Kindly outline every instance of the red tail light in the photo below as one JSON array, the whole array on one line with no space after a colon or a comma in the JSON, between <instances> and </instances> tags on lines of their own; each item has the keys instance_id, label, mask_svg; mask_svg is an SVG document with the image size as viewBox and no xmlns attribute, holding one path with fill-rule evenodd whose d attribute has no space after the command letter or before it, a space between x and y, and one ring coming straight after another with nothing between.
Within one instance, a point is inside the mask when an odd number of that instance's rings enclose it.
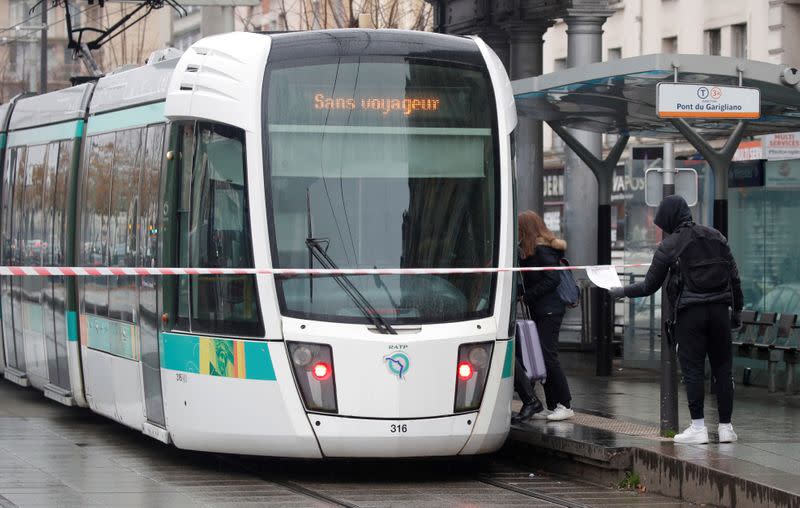
<instances>
[{"instance_id":1,"label":"red tail light","mask_svg":"<svg viewBox=\"0 0 800 508\"><path fill-rule=\"evenodd\" d=\"M312 371L314 376L317 380L322 381L326 380L330 377L331 373L331 369L329 365L323 362L317 362L313 367Z\"/></svg>"},{"instance_id":2,"label":"red tail light","mask_svg":"<svg viewBox=\"0 0 800 508\"><path fill-rule=\"evenodd\" d=\"M474 372L472 365L468 362L461 362L458 366L458 376L461 381L467 381L473 376Z\"/></svg>"},{"instance_id":3,"label":"red tail light","mask_svg":"<svg viewBox=\"0 0 800 508\"><path fill-rule=\"evenodd\" d=\"M480 407L490 367L494 343L493 341L477 343L469 343L460 345L458 351L454 408L454 412L472 411Z\"/></svg>"},{"instance_id":4,"label":"red tail light","mask_svg":"<svg viewBox=\"0 0 800 508\"><path fill-rule=\"evenodd\" d=\"M287 345L295 378L302 396L306 409L310 411L319 411L333 413L337 413L334 365L331 346L325 344L287 341Z\"/></svg>"}]
</instances>

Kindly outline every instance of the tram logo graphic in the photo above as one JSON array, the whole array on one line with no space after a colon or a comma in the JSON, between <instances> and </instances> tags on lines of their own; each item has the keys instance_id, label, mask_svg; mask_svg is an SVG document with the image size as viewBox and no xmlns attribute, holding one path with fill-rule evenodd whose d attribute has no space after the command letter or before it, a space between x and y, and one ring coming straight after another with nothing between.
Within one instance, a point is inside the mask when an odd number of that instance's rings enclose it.
<instances>
[{"instance_id":1,"label":"tram logo graphic","mask_svg":"<svg viewBox=\"0 0 800 508\"><path fill-rule=\"evenodd\" d=\"M384 356L383 359L390 373L398 377L398 379L404 379L409 369L410 363L409 357L403 352L396 351Z\"/></svg>"}]
</instances>

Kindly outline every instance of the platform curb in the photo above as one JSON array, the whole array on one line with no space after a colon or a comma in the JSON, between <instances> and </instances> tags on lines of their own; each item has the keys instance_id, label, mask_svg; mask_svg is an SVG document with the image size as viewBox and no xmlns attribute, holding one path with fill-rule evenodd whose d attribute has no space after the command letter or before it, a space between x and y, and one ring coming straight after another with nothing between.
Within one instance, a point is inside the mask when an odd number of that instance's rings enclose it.
<instances>
[{"instance_id":1,"label":"platform curb","mask_svg":"<svg viewBox=\"0 0 800 508\"><path fill-rule=\"evenodd\" d=\"M625 478L625 471L636 471L647 491L690 502L740 508L800 508L800 496L773 486L738 477L710 466L688 460L668 456L648 447L647 440L630 436L631 446L608 446L541 432L538 427L512 427L504 452L544 470L565 474L574 475L604 484L614 484Z\"/></svg>"}]
</instances>

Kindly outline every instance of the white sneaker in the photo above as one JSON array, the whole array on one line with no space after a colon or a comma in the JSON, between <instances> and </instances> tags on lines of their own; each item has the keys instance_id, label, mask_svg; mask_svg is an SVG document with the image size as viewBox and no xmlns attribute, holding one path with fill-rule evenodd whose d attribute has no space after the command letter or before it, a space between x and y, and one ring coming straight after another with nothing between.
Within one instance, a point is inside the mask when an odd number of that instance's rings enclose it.
<instances>
[{"instance_id":1,"label":"white sneaker","mask_svg":"<svg viewBox=\"0 0 800 508\"><path fill-rule=\"evenodd\" d=\"M738 436L734 431L731 424L719 424L718 428L719 438L719 443L729 443L738 441Z\"/></svg>"},{"instance_id":2,"label":"white sneaker","mask_svg":"<svg viewBox=\"0 0 800 508\"><path fill-rule=\"evenodd\" d=\"M553 413L548 409L544 409L541 411L533 414L532 419L537 420L547 420L549 416L549 415Z\"/></svg>"},{"instance_id":3,"label":"white sneaker","mask_svg":"<svg viewBox=\"0 0 800 508\"><path fill-rule=\"evenodd\" d=\"M682 444L705 444L709 442L707 426L701 429L697 429L690 425L686 430L681 433L674 436L674 442Z\"/></svg>"},{"instance_id":4,"label":"white sneaker","mask_svg":"<svg viewBox=\"0 0 800 508\"><path fill-rule=\"evenodd\" d=\"M559 421L568 419L574 417L574 411L571 409L566 407L559 403L556 408L551 414L546 417L548 421Z\"/></svg>"}]
</instances>

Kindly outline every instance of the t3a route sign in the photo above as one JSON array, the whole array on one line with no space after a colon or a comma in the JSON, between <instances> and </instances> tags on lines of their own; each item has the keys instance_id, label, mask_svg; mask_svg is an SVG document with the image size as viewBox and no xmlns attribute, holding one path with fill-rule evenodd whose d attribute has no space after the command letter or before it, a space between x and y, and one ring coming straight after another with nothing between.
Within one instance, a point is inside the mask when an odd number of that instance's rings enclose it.
<instances>
[{"instance_id":1,"label":"t3a route sign","mask_svg":"<svg viewBox=\"0 0 800 508\"><path fill-rule=\"evenodd\" d=\"M695 118L756 119L760 117L760 91L756 88L723 86L715 85L661 82L657 86L657 115L661 118Z\"/></svg>"}]
</instances>

